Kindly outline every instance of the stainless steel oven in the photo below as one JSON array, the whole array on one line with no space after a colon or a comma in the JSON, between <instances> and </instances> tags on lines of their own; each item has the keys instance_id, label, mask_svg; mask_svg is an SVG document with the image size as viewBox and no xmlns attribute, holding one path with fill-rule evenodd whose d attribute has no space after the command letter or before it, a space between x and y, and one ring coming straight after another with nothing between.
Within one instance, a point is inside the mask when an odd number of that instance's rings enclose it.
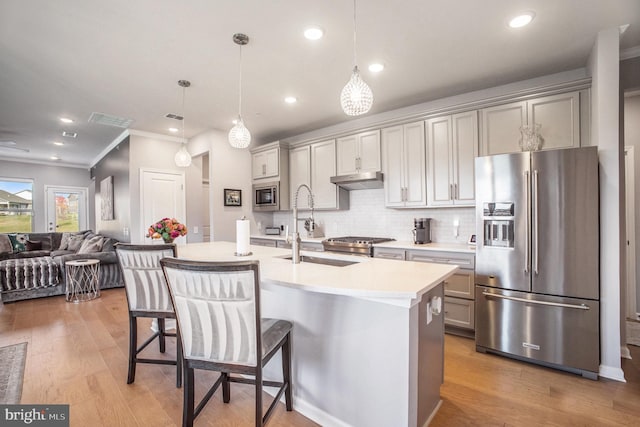
<instances>
[{"instance_id":1,"label":"stainless steel oven","mask_svg":"<svg viewBox=\"0 0 640 427\"><path fill-rule=\"evenodd\" d=\"M280 186L279 182L269 182L267 183L253 184L253 211L278 211L280 208Z\"/></svg>"}]
</instances>

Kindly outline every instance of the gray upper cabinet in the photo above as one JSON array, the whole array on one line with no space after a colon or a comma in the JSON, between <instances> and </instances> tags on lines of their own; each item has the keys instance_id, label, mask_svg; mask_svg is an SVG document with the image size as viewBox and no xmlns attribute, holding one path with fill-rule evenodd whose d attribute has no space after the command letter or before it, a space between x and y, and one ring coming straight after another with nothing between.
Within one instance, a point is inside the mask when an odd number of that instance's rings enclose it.
<instances>
[{"instance_id":1,"label":"gray upper cabinet","mask_svg":"<svg viewBox=\"0 0 640 427\"><path fill-rule=\"evenodd\" d=\"M541 125L540 132L544 140L542 144L542 150L579 147L581 134L580 91L553 95L486 108L481 110L481 155L488 155L519 152L520 127L526 124L530 125L537 124Z\"/></svg>"},{"instance_id":2,"label":"gray upper cabinet","mask_svg":"<svg viewBox=\"0 0 640 427\"><path fill-rule=\"evenodd\" d=\"M254 153L252 156L252 171L253 179L271 178L279 176L279 152L280 148L273 148L265 151Z\"/></svg>"},{"instance_id":3,"label":"gray upper cabinet","mask_svg":"<svg viewBox=\"0 0 640 427\"><path fill-rule=\"evenodd\" d=\"M290 202L290 206L294 208L295 193L300 184L305 184L311 188L311 165L310 146L304 146L289 150L289 162ZM299 198L297 205L298 209L306 209L310 208L307 193L303 192L303 197Z\"/></svg>"},{"instance_id":4,"label":"gray upper cabinet","mask_svg":"<svg viewBox=\"0 0 640 427\"><path fill-rule=\"evenodd\" d=\"M384 177L385 203L386 207L418 207L426 205L425 159L425 138L423 121L382 129L382 160Z\"/></svg>"},{"instance_id":5,"label":"gray upper cabinet","mask_svg":"<svg viewBox=\"0 0 640 427\"><path fill-rule=\"evenodd\" d=\"M343 137L337 139L337 175L347 175L362 172L373 172L381 170L380 152L380 130L364 132Z\"/></svg>"},{"instance_id":6,"label":"gray upper cabinet","mask_svg":"<svg viewBox=\"0 0 640 427\"><path fill-rule=\"evenodd\" d=\"M426 121L427 147L427 206L473 206L475 202L475 158L478 154L478 123L476 110L463 113L433 118Z\"/></svg>"}]
</instances>

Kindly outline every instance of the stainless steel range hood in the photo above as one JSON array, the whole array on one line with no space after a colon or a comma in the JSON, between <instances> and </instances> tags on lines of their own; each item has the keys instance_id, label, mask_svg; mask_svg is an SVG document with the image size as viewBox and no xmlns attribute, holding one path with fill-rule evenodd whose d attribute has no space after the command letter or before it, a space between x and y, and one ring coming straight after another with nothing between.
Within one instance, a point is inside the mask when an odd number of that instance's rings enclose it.
<instances>
[{"instance_id":1,"label":"stainless steel range hood","mask_svg":"<svg viewBox=\"0 0 640 427\"><path fill-rule=\"evenodd\" d=\"M335 176L330 178L331 183L333 183L347 190L373 189L382 188L383 186L383 173L379 172L361 172L363 173Z\"/></svg>"}]
</instances>

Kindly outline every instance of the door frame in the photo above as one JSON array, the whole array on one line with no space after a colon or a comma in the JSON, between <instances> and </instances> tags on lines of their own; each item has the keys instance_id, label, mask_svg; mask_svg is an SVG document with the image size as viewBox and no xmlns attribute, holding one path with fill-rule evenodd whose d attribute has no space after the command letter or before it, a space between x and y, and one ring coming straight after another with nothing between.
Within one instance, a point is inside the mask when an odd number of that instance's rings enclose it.
<instances>
[{"instance_id":1,"label":"door frame","mask_svg":"<svg viewBox=\"0 0 640 427\"><path fill-rule=\"evenodd\" d=\"M60 186L55 185L44 185L45 201L45 207L44 211L45 221L45 230L48 232L55 232L56 230L50 230L48 225L50 218L50 210L49 201L50 194L52 195L57 192L70 192L82 193L84 198L84 203L79 205L80 209L84 210L84 216L79 211L79 231L88 229L89 219L89 204L88 197L89 191L88 187ZM54 205L55 207L55 200Z\"/></svg>"},{"instance_id":2,"label":"door frame","mask_svg":"<svg viewBox=\"0 0 640 427\"><path fill-rule=\"evenodd\" d=\"M627 146L624 148L625 160L625 175L626 235L627 244L626 251L626 287L627 293L626 318L638 319L636 297L637 299L636 269L635 214L635 189L634 146Z\"/></svg>"}]
</instances>

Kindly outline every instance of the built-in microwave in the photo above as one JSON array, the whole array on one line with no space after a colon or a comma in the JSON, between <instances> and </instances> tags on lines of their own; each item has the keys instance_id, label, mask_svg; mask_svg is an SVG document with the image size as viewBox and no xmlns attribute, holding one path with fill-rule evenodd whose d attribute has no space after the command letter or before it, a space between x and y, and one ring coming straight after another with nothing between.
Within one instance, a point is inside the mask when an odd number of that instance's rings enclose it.
<instances>
[{"instance_id":1,"label":"built-in microwave","mask_svg":"<svg viewBox=\"0 0 640 427\"><path fill-rule=\"evenodd\" d=\"M280 182L270 182L268 183L253 184L253 209L257 211L278 211L280 208Z\"/></svg>"}]
</instances>

